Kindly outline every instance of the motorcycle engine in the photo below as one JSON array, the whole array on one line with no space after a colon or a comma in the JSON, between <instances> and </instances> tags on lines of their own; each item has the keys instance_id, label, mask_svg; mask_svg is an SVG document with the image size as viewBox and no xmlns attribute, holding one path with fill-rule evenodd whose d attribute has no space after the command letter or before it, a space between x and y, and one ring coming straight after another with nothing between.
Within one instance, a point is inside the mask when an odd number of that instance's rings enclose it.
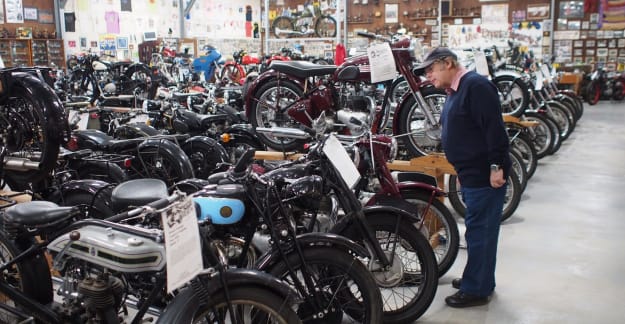
<instances>
[{"instance_id":1,"label":"motorcycle engine","mask_svg":"<svg viewBox=\"0 0 625 324\"><path fill-rule=\"evenodd\" d=\"M371 124L376 111L375 89L370 89L370 87L363 87L356 85L348 85L343 87L341 92L340 105L341 109L337 111L336 116L338 123L347 127L352 135L359 135L371 127Z\"/></svg>"}]
</instances>

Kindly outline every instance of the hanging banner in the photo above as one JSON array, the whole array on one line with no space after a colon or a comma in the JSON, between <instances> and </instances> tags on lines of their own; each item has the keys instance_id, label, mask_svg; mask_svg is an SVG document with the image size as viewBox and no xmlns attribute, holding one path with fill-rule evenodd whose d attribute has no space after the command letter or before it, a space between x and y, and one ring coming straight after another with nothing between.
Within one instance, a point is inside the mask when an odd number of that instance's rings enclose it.
<instances>
[{"instance_id":1,"label":"hanging banner","mask_svg":"<svg viewBox=\"0 0 625 324\"><path fill-rule=\"evenodd\" d=\"M6 23L24 23L23 8L22 0L5 0L4 4L6 11Z\"/></svg>"}]
</instances>

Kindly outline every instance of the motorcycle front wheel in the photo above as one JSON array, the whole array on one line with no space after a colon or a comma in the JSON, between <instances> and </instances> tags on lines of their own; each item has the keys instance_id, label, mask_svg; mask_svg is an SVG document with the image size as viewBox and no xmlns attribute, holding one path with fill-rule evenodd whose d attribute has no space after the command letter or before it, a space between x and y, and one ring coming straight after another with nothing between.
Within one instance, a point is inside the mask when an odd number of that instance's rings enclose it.
<instances>
[{"instance_id":1,"label":"motorcycle front wheel","mask_svg":"<svg viewBox=\"0 0 625 324\"><path fill-rule=\"evenodd\" d=\"M241 324L265 323L288 324L301 322L297 315L289 306L285 304L283 299L267 288L253 286L249 287L238 286L228 288L228 296L222 289L219 293L208 296L202 296L189 287L179 293L160 316L157 323L167 324L174 323L180 324L203 323L230 323L232 316L237 316ZM180 318L187 318L186 314L193 314L191 321L187 322ZM236 314L232 314L230 310L234 310Z\"/></svg>"},{"instance_id":2,"label":"motorcycle front wheel","mask_svg":"<svg viewBox=\"0 0 625 324\"><path fill-rule=\"evenodd\" d=\"M399 109L401 109L399 114L395 114L393 118L399 118L398 128L400 133L393 135L404 135L399 137L408 153L411 157L423 156L431 153L442 152L441 139L440 117L447 95L444 90L431 87L421 89L421 93L425 101L429 107L422 107L417 102L413 96L408 96L400 105ZM436 120L436 124L432 125L427 119L424 109L429 109Z\"/></svg>"},{"instance_id":3,"label":"motorcycle front wheel","mask_svg":"<svg viewBox=\"0 0 625 324\"><path fill-rule=\"evenodd\" d=\"M315 294L307 291L301 298L303 302L299 304L297 313L304 323L320 323L335 324L354 323L373 324L382 323L382 316L381 307L382 301L380 292L370 273L360 261L348 253L336 248L322 247L313 247L302 250L303 259L296 253L291 253L283 260L270 268L268 272L294 287L294 278L300 281L311 280L315 285ZM319 310L314 304L321 303L322 310L327 311L322 319L317 318ZM314 298L316 294L318 299ZM304 287L308 289L312 287Z\"/></svg>"},{"instance_id":4,"label":"motorcycle front wheel","mask_svg":"<svg viewBox=\"0 0 625 324\"><path fill-rule=\"evenodd\" d=\"M253 96L258 100L252 100L252 105L248 119L254 128L261 127L276 127L299 128L299 123L288 116L286 112L281 111L302 98L303 92L297 85L292 82L283 80L272 80L263 85ZM292 151L301 146L301 142L295 139L271 137L273 136L258 133L257 135L263 144L277 151Z\"/></svg>"},{"instance_id":5,"label":"motorcycle front wheel","mask_svg":"<svg viewBox=\"0 0 625 324\"><path fill-rule=\"evenodd\" d=\"M511 168L507 182L507 186L502 215L501 222L503 222L512 216L516 210L520 202L522 193L522 187L517 174ZM455 211L463 218L465 217L466 207L462 198L461 188L456 175L451 175L449 178L448 189L448 197L451 204Z\"/></svg>"},{"instance_id":6,"label":"motorcycle front wheel","mask_svg":"<svg viewBox=\"0 0 625 324\"><path fill-rule=\"evenodd\" d=\"M271 30L272 34L278 38L287 38L289 34L294 31L295 27L292 20L289 17L281 16L274 19L273 23L271 25ZM286 32L280 32L281 30Z\"/></svg>"},{"instance_id":7,"label":"motorcycle front wheel","mask_svg":"<svg viewBox=\"0 0 625 324\"><path fill-rule=\"evenodd\" d=\"M501 75L494 77L493 82L498 89L503 114L518 117L520 117L528 107L530 98L528 86L522 79L511 75Z\"/></svg>"},{"instance_id":8,"label":"motorcycle front wheel","mask_svg":"<svg viewBox=\"0 0 625 324\"><path fill-rule=\"evenodd\" d=\"M320 38L332 38L336 37L337 31L337 22L333 17L329 16L322 16L316 20L314 27L315 35Z\"/></svg>"}]
</instances>

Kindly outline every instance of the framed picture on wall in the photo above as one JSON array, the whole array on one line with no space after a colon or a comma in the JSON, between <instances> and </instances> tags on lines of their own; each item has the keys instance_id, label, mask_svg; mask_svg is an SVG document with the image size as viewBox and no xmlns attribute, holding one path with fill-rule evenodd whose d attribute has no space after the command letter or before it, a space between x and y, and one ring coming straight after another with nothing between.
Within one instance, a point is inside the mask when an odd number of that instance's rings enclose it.
<instances>
[{"instance_id":1,"label":"framed picture on wall","mask_svg":"<svg viewBox=\"0 0 625 324\"><path fill-rule=\"evenodd\" d=\"M527 7L527 15L526 13L527 20L540 20L549 19L550 17L550 6L549 2L544 4L528 4Z\"/></svg>"},{"instance_id":2,"label":"framed picture on wall","mask_svg":"<svg viewBox=\"0 0 625 324\"><path fill-rule=\"evenodd\" d=\"M568 20L566 19L558 19L557 22L557 30L567 30L567 24Z\"/></svg>"},{"instance_id":3,"label":"framed picture on wall","mask_svg":"<svg viewBox=\"0 0 625 324\"><path fill-rule=\"evenodd\" d=\"M398 21L398 5L399 4L396 3L392 4L385 4L385 23L397 23Z\"/></svg>"},{"instance_id":4,"label":"framed picture on wall","mask_svg":"<svg viewBox=\"0 0 625 324\"><path fill-rule=\"evenodd\" d=\"M574 47L583 47L584 43L584 41L582 40L575 40L573 44Z\"/></svg>"},{"instance_id":5,"label":"framed picture on wall","mask_svg":"<svg viewBox=\"0 0 625 324\"><path fill-rule=\"evenodd\" d=\"M584 5L583 1L560 1L559 6L559 13L558 18L568 18L566 19L573 18L582 19L584 16Z\"/></svg>"},{"instance_id":6,"label":"framed picture on wall","mask_svg":"<svg viewBox=\"0 0 625 324\"><path fill-rule=\"evenodd\" d=\"M620 38L622 39L618 39L618 47L621 48L625 48L625 38Z\"/></svg>"},{"instance_id":7,"label":"framed picture on wall","mask_svg":"<svg viewBox=\"0 0 625 324\"><path fill-rule=\"evenodd\" d=\"M598 48L596 52L597 56L600 57L607 57L608 55L608 49L606 48Z\"/></svg>"},{"instance_id":8,"label":"framed picture on wall","mask_svg":"<svg viewBox=\"0 0 625 324\"><path fill-rule=\"evenodd\" d=\"M577 20L569 20L567 23L567 29L570 30L580 30L581 28L581 21Z\"/></svg>"},{"instance_id":9,"label":"framed picture on wall","mask_svg":"<svg viewBox=\"0 0 625 324\"><path fill-rule=\"evenodd\" d=\"M616 39L612 39L608 41L608 47L611 48L615 48L617 47L617 43Z\"/></svg>"},{"instance_id":10,"label":"framed picture on wall","mask_svg":"<svg viewBox=\"0 0 625 324\"><path fill-rule=\"evenodd\" d=\"M579 56L578 57L574 57L573 62L577 64L579 64L583 63L583 57Z\"/></svg>"},{"instance_id":11,"label":"framed picture on wall","mask_svg":"<svg viewBox=\"0 0 625 324\"><path fill-rule=\"evenodd\" d=\"M594 57L590 56L586 56L585 63L588 64L593 63L594 61Z\"/></svg>"},{"instance_id":12,"label":"framed picture on wall","mask_svg":"<svg viewBox=\"0 0 625 324\"><path fill-rule=\"evenodd\" d=\"M117 37L116 40L117 44L117 48L120 49L128 49L128 37Z\"/></svg>"},{"instance_id":13,"label":"framed picture on wall","mask_svg":"<svg viewBox=\"0 0 625 324\"><path fill-rule=\"evenodd\" d=\"M595 40L586 40L586 46L587 48L591 47L595 47L595 44L596 46Z\"/></svg>"},{"instance_id":14,"label":"framed picture on wall","mask_svg":"<svg viewBox=\"0 0 625 324\"><path fill-rule=\"evenodd\" d=\"M619 56L621 57L625 57L625 49L620 49L619 52Z\"/></svg>"},{"instance_id":15,"label":"framed picture on wall","mask_svg":"<svg viewBox=\"0 0 625 324\"><path fill-rule=\"evenodd\" d=\"M594 56L595 54L595 50L593 49L588 49L587 47L586 52L586 56Z\"/></svg>"},{"instance_id":16,"label":"framed picture on wall","mask_svg":"<svg viewBox=\"0 0 625 324\"><path fill-rule=\"evenodd\" d=\"M573 55L576 56L582 56L583 54L583 50L580 48L576 49L574 49Z\"/></svg>"},{"instance_id":17,"label":"framed picture on wall","mask_svg":"<svg viewBox=\"0 0 625 324\"><path fill-rule=\"evenodd\" d=\"M618 49L609 49L608 54L609 57L614 57L618 56Z\"/></svg>"},{"instance_id":18,"label":"framed picture on wall","mask_svg":"<svg viewBox=\"0 0 625 324\"><path fill-rule=\"evenodd\" d=\"M597 47L607 47L607 41L605 40L597 40Z\"/></svg>"},{"instance_id":19,"label":"framed picture on wall","mask_svg":"<svg viewBox=\"0 0 625 324\"><path fill-rule=\"evenodd\" d=\"M586 31L581 31L580 33L580 37L581 39L585 39L588 38L588 32Z\"/></svg>"},{"instance_id":20,"label":"framed picture on wall","mask_svg":"<svg viewBox=\"0 0 625 324\"><path fill-rule=\"evenodd\" d=\"M450 0L442 0L440 4L441 6L441 16L451 16L452 8L452 1Z\"/></svg>"},{"instance_id":21,"label":"framed picture on wall","mask_svg":"<svg viewBox=\"0 0 625 324\"><path fill-rule=\"evenodd\" d=\"M589 27L589 22L587 21L582 21L581 28L582 29L588 29Z\"/></svg>"}]
</instances>

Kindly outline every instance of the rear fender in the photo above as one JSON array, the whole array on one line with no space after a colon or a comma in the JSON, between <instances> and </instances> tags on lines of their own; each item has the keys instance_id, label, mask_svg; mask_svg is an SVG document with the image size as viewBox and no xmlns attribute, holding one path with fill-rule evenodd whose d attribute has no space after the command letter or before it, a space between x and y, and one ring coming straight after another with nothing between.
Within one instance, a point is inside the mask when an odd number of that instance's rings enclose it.
<instances>
[{"instance_id":1,"label":"rear fender","mask_svg":"<svg viewBox=\"0 0 625 324\"><path fill-rule=\"evenodd\" d=\"M171 141L166 139L158 138L148 138L139 144L137 148L138 152L151 149L162 150L166 151L170 155L176 158L174 162L177 168L184 171L183 173L190 175L193 175L193 168L189 158L179 146Z\"/></svg>"},{"instance_id":2,"label":"rear fender","mask_svg":"<svg viewBox=\"0 0 625 324\"><path fill-rule=\"evenodd\" d=\"M230 158L225 148L216 140L206 136L197 135L199 136L194 136L184 141L181 146L184 151L190 150L191 152L194 145L197 145L197 143L203 143L200 145L206 145L212 148L216 155L221 159L223 163L228 163Z\"/></svg>"},{"instance_id":3,"label":"rear fender","mask_svg":"<svg viewBox=\"0 0 625 324\"><path fill-rule=\"evenodd\" d=\"M102 199L106 204L110 205L110 197L104 193L110 192L103 189L112 186L108 183L103 181L97 180L85 179L87 180L74 180L63 183L60 187L61 196L59 201L52 201L56 203L61 203L68 196L72 194L81 193L85 193L92 196L96 196L97 195L96 199Z\"/></svg>"}]
</instances>

